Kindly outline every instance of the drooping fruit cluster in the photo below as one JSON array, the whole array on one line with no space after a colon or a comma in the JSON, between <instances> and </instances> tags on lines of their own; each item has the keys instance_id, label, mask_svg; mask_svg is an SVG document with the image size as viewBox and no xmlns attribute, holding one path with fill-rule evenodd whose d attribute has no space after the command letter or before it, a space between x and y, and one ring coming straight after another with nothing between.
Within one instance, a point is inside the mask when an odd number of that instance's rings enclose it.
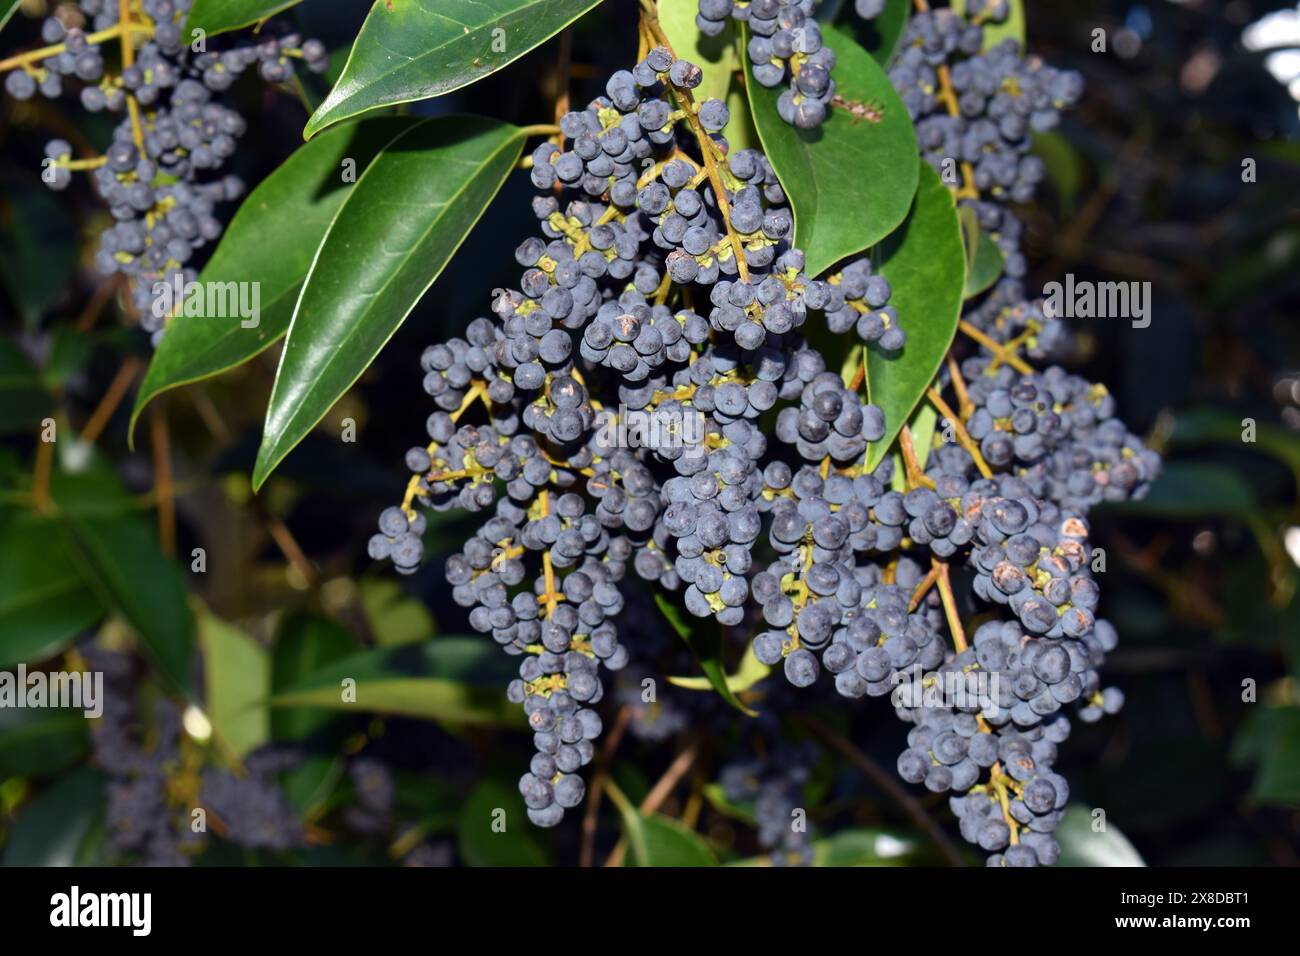
<instances>
[{"instance_id":1,"label":"drooping fruit cluster","mask_svg":"<svg viewBox=\"0 0 1300 956\"><path fill-rule=\"evenodd\" d=\"M369 553L411 573L423 561L424 508L479 511L481 527L446 563L446 576L472 624L522 661L507 693L527 714L537 750L519 784L533 822L551 827L584 798L581 770L593 757L607 675L640 657L616 624L631 586L626 571L675 592L688 613L752 633L753 653L799 688L815 685L825 670L842 698L890 696L910 731L898 768L903 778L952 795L963 835L1007 865L1051 862L1067 787L1052 768L1073 707L1087 720L1116 708L1118 693L1101 687L1098 671L1116 633L1097 613L1086 512L1093 503L1143 495L1160 463L1118 420L1106 392L1056 367L1037 373L1024 362L1068 347L1068 332L1023 295L1014 275L972 303L966 315L976 346L956 343L935 390L955 393L954 443L903 451L899 463L878 446L899 429L861 395L860 377L839 375L842 356L823 356L803 335L816 322L889 353L908 347L903 327L920 318L893 313L888 282L864 258L822 278L806 274L784 192L761 152L728 148L723 104L694 98L701 71L661 46L609 80L605 95L560 120L561 135L532 152L539 234L518 245L519 286L494 292L490 316L473 320L462 338L428 348L420 362L435 409L427 420L429 443L410 449L406 498L383 513ZM971 126L1003 108L1002 92L983 89L984 76L1011 78L1031 103L1026 120L1078 98L1075 83L1001 47L981 60L982 28L945 11L912 19L897 84L962 83ZM998 136L954 157L978 174L958 195L974 203L1012 155L1021 169L1025 128L994 122ZM967 568L981 610L1008 610L966 641L952 587ZM750 778L771 779L764 818L789 817L796 783L765 771ZM701 7L704 21L803 7L752 4ZM793 861L807 860L807 844L773 832L763 844ZM1025 195L1014 179L986 203L999 211ZM934 103L908 102L921 123ZM960 52L971 77L946 64ZM922 139L928 156L948 141ZM912 696L895 694L923 673Z\"/></svg>"},{"instance_id":2,"label":"drooping fruit cluster","mask_svg":"<svg viewBox=\"0 0 1300 956\"><path fill-rule=\"evenodd\" d=\"M302 61L312 72L322 72L329 64L323 44L269 26L253 37L231 40L226 36L191 40L185 25L193 0L146 0L125 6L114 0L79 0L75 7L66 4L43 22L41 33L47 47L11 59L4 85L7 93L19 101L39 94L53 99L74 88L86 111L124 114L103 157L76 158L67 139L49 141L42 179L52 190L66 189L73 171L90 171L96 190L115 220L101 235L95 266L105 275L121 273L133 279L132 298L143 328L159 340L168 315L157 307L155 284L193 281L200 252L219 238L223 229L215 207L241 197L245 188L238 176L222 175L248 126L244 118L218 98L242 74L255 68L265 82L282 83L292 78L294 61ZM118 73L106 72L102 47L110 42L120 46L122 66ZM120 21L123 8L130 16Z\"/></svg>"}]
</instances>

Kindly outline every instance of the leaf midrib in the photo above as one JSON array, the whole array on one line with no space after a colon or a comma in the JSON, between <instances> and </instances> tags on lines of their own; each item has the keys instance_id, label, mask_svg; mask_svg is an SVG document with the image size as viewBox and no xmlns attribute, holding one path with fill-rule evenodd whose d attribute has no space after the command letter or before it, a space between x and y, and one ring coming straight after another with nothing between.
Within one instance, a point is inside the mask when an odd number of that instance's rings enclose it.
<instances>
[{"instance_id":1,"label":"leaf midrib","mask_svg":"<svg viewBox=\"0 0 1300 956\"><path fill-rule=\"evenodd\" d=\"M303 306L321 255L329 243L330 235L347 205L346 199L337 212L314 258L311 266L303 282L295 312L286 331L286 336L291 338L296 324L303 312ZM449 200L443 204L442 210L432 223L429 229L423 231L419 240L411 245L412 250L424 243L433 226L442 221L446 212L463 193L468 190L470 183L474 181L473 176L454 192ZM424 288L377 346L375 354L386 344L441 272L446 261L430 279ZM343 346L350 341L355 333L360 330L361 321L353 321L321 370L317 382L334 363L334 356L343 355ZM281 373L284 369L290 343L286 343L277 372L268 411L267 428L272 425L271 415L276 405L277 396L280 391ZM517 127L511 127L512 131L488 156L482 165L487 166L499 156L502 151L520 140L520 134ZM414 251L409 251L401 260L401 267L391 270L389 276L377 291L370 296L371 300L377 299L395 279L398 272L404 270L406 265L414 256ZM368 361L339 392L340 397L348 391L362 375L369 364ZM269 466L263 480L270 474L293 446L281 451ZM359 186L383 158L382 154L374 159L355 185ZM430 120L412 127L387 145L391 147L395 143L425 126ZM332 404L322 411L303 431L303 437L327 414ZM290 409L284 422L285 427L298 420ZM498 188L511 171L507 168L498 180ZM462 236L453 249L452 255L466 237ZM277 440L273 447L278 451L283 440ZM372 309L367 305L366 314ZM475 217L476 224L479 217Z\"/></svg>"}]
</instances>

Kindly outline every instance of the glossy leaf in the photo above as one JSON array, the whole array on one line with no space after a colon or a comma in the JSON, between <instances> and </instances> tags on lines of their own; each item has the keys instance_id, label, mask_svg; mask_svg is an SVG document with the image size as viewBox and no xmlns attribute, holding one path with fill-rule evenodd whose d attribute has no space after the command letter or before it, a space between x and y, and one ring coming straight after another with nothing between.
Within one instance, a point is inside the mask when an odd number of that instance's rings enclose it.
<instances>
[{"instance_id":1,"label":"glossy leaf","mask_svg":"<svg viewBox=\"0 0 1300 956\"><path fill-rule=\"evenodd\" d=\"M43 775L59 772L77 762L89 749L88 728L91 722L83 710L59 708L20 709L13 707L0 707L0 774Z\"/></svg>"},{"instance_id":2,"label":"glossy leaf","mask_svg":"<svg viewBox=\"0 0 1300 956\"><path fill-rule=\"evenodd\" d=\"M23 319L29 326L35 324L67 288L75 263L75 228L68 203L37 180L7 176L4 191L0 193L0 278Z\"/></svg>"},{"instance_id":3,"label":"glossy leaf","mask_svg":"<svg viewBox=\"0 0 1300 956\"><path fill-rule=\"evenodd\" d=\"M1175 418L1169 440L1173 445L1194 446L1215 443L1241 448L1245 426L1242 415L1223 408L1199 407L1182 412ZM1292 429L1265 422L1253 422L1254 441L1246 446L1249 450L1271 455L1290 468L1300 489L1300 438Z\"/></svg>"},{"instance_id":4,"label":"glossy leaf","mask_svg":"<svg viewBox=\"0 0 1300 956\"><path fill-rule=\"evenodd\" d=\"M1022 52L1025 48L1026 33L1025 22L1025 12L1023 0L1008 0L1008 15L1002 22L988 22L984 24L984 50L989 50L1008 38L1016 40ZM950 7L960 15L965 16L968 5L967 0L953 0Z\"/></svg>"},{"instance_id":5,"label":"glossy leaf","mask_svg":"<svg viewBox=\"0 0 1300 956\"><path fill-rule=\"evenodd\" d=\"M754 655L751 644L747 649L736 671L725 678L727 688L734 694L739 694L749 689L767 677L771 671L771 667L759 661ZM670 676L668 680L670 684L686 689L698 691L707 691L713 686L707 676L694 677Z\"/></svg>"},{"instance_id":6,"label":"glossy leaf","mask_svg":"<svg viewBox=\"0 0 1300 956\"><path fill-rule=\"evenodd\" d=\"M253 477L255 489L361 375L435 279L483 213L519 157L525 137L517 127L484 118L457 116L425 120L395 139L361 176L338 212L318 250L299 297L278 368Z\"/></svg>"},{"instance_id":7,"label":"glossy leaf","mask_svg":"<svg viewBox=\"0 0 1300 956\"><path fill-rule=\"evenodd\" d=\"M755 124L765 151L790 201L796 223L796 245L805 251L807 273L818 276L841 259L872 246L895 229L906 216L917 185L916 138L906 110L881 66L845 32L829 26L822 28L826 42L837 54L835 73L837 100L825 122L815 130L800 130L782 121L775 109L783 85L771 90L754 82L746 56L747 88Z\"/></svg>"},{"instance_id":8,"label":"glossy leaf","mask_svg":"<svg viewBox=\"0 0 1300 956\"><path fill-rule=\"evenodd\" d=\"M150 400L167 390L215 376L252 358L279 340L288 329L303 283L329 225L353 186L344 180L345 172L359 177L387 144L418 121L408 118L382 117L343 126L302 146L254 189L241 205L198 280L203 283L251 283L259 291L257 325L245 329L241 317L178 316L171 321L137 393L131 420L132 433L140 413Z\"/></svg>"},{"instance_id":9,"label":"glossy leaf","mask_svg":"<svg viewBox=\"0 0 1300 956\"><path fill-rule=\"evenodd\" d=\"M897 833L874 828L853 828L839 831L829 837L814 841L814 865L822 867L871 866L890 866L905 865L908 857L917 852L917 843L913 838Z\"/></svg>"},{"instance_id":10,"label":"glossy leaf","mask_svg":"<svg viewBox=\"0 0 1300 956\"><path fill-rule=\"evenodd\" d=\"M1293 806L1300 798L1300 709L1291 705L1255 709L1234 742L1232 758L1235 763L1255 762L1258 768L1251 790L1252 798L1262 802Z\"/></svg>"},{"instance_id":11,"label":"glossy leaf","mask_svg":"<svg viewBox=\"0 0 1300 956\"><path fill-rule=\"evenodd\" d=\"M235 756L242 757L270 739L270 718L266 700L270 688L271 666L267 650L246 634L210 614L203 614L199 621L199 641L203 654L206 689L206 714L217 733Z\"/></svg>"},{"instance_id":12,"label":"glossy leaf","mask_svg":"<svg viewBox=\"0 0 1300 956\"><path fill-rule=\"evenodd\" d=\"M9 667L17 663L42 661L61 651L103 616L102 604L89 587L80 567L70 556L57 526L52 521L14 513L9 519L0 523L0 636L0 667Z\"/></svg>"},{"instance_id":13,"label":"glossy leaf","mask_svg":"<svg viewBox=\"0 0 1300 956\"><path fill-rule=\"evenodd\" d=\"M186 20L186 30L203 29L210 36L256 24L298 4L302 0L194 0L193 6Z\"/></svg>"},{"instance_id":14,"label":"glossy leaf","mask_svg":"<svg viewBox=\"0 0 1300 956\"><path fill-rule=\"evenodd\" d=\"M920 161L920 182L911 214L903 227L884 244L880 271L893 287L891 299L907 336L905 348L890 356L874 348L868 350L866 384L869 400L883 409L886 421L886 434L868 447L867 469L874 469L883 458L935 376L955 334L961 306L965 274L965 256L953 196L927 162Z\"/></svg>"},{"instance_id":15,"label":"glossy leaf","mask_svg":"<svg viewBox=\"0 0 1300 956\"><path fill-rule=\"evenodd\" d=\"M0 343L0 434L27 431L36 427L52 408L52 402L42 383L38 372L18 346L3 339Z\"/></svg>"},{"instance_id":16,"label":"glossy leaf","mask_svg":"<svg viewBox=\"0 0 1300 956\"><path fill-rule=\"evenodd\" d=\"M1145 497L1139 500L1103 503L1105 511L1123 515L1139 515L1175 519L1199 520L1212 515L1248 519L1258 513L1258 502L1253 488L1238 469L1216 463L1170 462Z\"/></svg>"},{"instance_id":17,"label":"glossy leaf","mask_svg":"<svg viewBox=\"0 0 1300 956\"><path fill-rule=\"evenodd\" d=\"M10 0L8 4L0 3L0 10L5 10L0 15L0 30L3 30L22 4L23 0Z\"/></svg>"},{"instance_id":18,"label":"glossy leaf","mask_svg":"<svg viewBox=\"0 0 1300 956\"><path fill-rule=\"evenodd\" d=\"M287 616L280 627L272 653L271 668L271 691L278 693L294 686L323 668L347 657L358 649L352 634L338 622L315 614L295 613ZM298 740L309 736L334 718L329 712L316 709L275 708L271 715L272 734L276 740Z\"/></svg>"},{"instance_id":19,"label":"glossy leaf","mask_svg":"<svg viewBox=\"0 0 1300 956\"><path fill-rule=\"evenodd\" d=\"M500 866L523 867L541 867L547 864L546 856L536 839L536 829L527 818L525 807L517 789L491 779L480 784L467 798L462 808L457 828L458 846L462 858L467 865L482 867Z\"/></svg>"},{"instance_id":20,"label":"glossy leaf","mask_svg":"<svg viewBox=\"0 0 1300 956\"><path fill-rule=\"evenodd\" d=\"M972 207L963 207L960 211L967 262L967 273L963 296L967 299L974 297L994 285L1001 276L1004 263L1004 256L997 244L986 233L979 229L976 223L974 230L968 230L966 221L975 219Z\"/></svg>"},{"instance_id":21,"label":"glossy leaf","mask_svg":"<svg viewBox=\"0 0 1300 956\"><path fill-rule=\"evenodd\" d=\"M1058 866L1114 867L1141 867L1145 865L1140 855L1128 840L1110 820L1105 820L1105 831L1095 832L1093 819L1089 809L1081 805L1071 804L1067 809L1054 835L1061 848Z\"/></svg>"},{"instance_id":22,"label":"glossy leaf","mask_svg":"<svg viewBox=\"0 0 1300 956\"><path fill-rule=\"evenodd\" d=\"M641 867L703 867L716 866L718 862L715 854L703 838L676 820L658 815L645 815L638 811L617 786L611 783L607 785L609 794L619 811L629 851L626 861L631 865Z\"/></svg>"},{"instance_id":23,"label":"glossy leaf","mask_svg":"<svg viewBox=\"0 0 1300 956\"><path fill-rule=\"evenodd\" d=\"M3 863L5 867L65 867L77 864L84 844L104 814L105 788L103 775L91 769L83 768L62 778L25 807L10 831L4 848Z\"/></svg>"},{"instance_id":24,"label":"glossy leaf","mask_svg":"<svg viewBox=\"0 0 1300 956\"><path fill-rule=\"evenodd\" d=\"M732 706L749 717L755 717L758 713L740 702L728 681L722 658L722 636L721 627L714 618L702 619L688 618L687 613L676 604L658 593L654 594L656 604L673 629L688 646L704 674L710 686Z\"/></svg>"},{"instance_id":25,"label":"glossy leaf","mask_svg":"<svg viewBox=\"0 0 1300 956\"><path fill-rule=\"evenodd\" d=\"M737 48L738 27L735 21L730 21L721 33L714 37L706 37L695 24L699 9L698 0L659 0L657 5L659 21L676 55L701 67L703 74L702 83L691 92L698 103L710 98L726 100L734 81L734 75L743 68Z\"/></svg>"},{"instance_id":26,"label":"glossy leaf","mask_svg":"<svg viewBox=\"0 0 1300 956\"><path fill-rule=\"evenodd\" d=\"M490 724L518 727L525 725L522 710L506 700L504 688L517 674L517 666L487 639L468 637L439 637L423 644L370 650L344 658L319 669L288 688L278 689L270 702L276 707L309 707L356 712L392 714L464 724ZM344 680L355 681L355 702L344 699Z\"/></svg>"},{"instance_id":27,"label":"glossy leaf","mask_svg":"<svg viewBox=\"0 0 1300 956\"><path fill-rule=\"evenodd\" d=\"M188 605L186 583L176 564L164 556L157 545L155 528L135 515L65 515L68 531L88 577L103 603L117 608L135 630L160 671L176 689L187 690L191 680L190 665L195 637L193 616Z\"/></svg>"},{"instance_id":28,"label":"glossy leaf","mask_svg":"<svg viewBox=\"0 0 1300 956\"><path fill-rule=\"evenodd\" d=\"M309 138L327 126L372 109L434 97L468 85L504 67L542 43L597 5L601 0L376 0L354 43L340 79L310 119L303 134Z\"/></svg>"},{"instance_id":29,"label":"glossy leaf","mask_svg":"<svg viewBox=\"0 0 1300 956\"><path fill-rule=\"evenodd\" d=\"M872 21L864 21L852 10L852 1L846 5L848 10L844 17L848 26L858 38L860 45L870 53L882 67L888 66L896 51L910 16L913 0L887 0L884 11Z\"/></svg>"},{"instance_id":30,"label":"glossy leaf","mask_svg":"<svg viewBox=\"0 0 1300 956\"><path fill-rule=\"evenodd\" d=\"M387 578L373 578L360 582L361 602L368 624L377 644L384 646L393 646L427 640L436 633L435 623L428 609L423 602L406 594L399 583Z\"/></svg>"}]
</instances>

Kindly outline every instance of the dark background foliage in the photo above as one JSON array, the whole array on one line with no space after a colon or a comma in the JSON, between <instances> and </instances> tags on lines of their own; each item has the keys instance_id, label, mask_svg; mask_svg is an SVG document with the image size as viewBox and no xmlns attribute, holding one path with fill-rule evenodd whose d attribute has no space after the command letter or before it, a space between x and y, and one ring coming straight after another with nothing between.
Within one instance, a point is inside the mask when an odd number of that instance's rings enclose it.
<instances>
[{"instance_id":1,"label":"dark background foliage","mask_svg":"<svg viewBox=\"0 0 1300 956\"><path fill-rule=\"evenodd\" d=\"M1052 175L1039 203L1025 211L1032 288L1070 272L1086 279L1150 281L1154 291L1153 322L1139 331L1109 319L1084 321L1085 375L1109 385L1127 422L1166 454L1169 473L1146 501L1096 512L1094 542L1107 550L1103 609L1123 637L1107 671L1127 697L1121 715L1075 732L1061 759L1078 803L1104 809L1150 864L1295 864L1300 845L1300 602L1297 591L1300 461L1300 205L1297 103L1241 40L1244 27L1286 3L1249 0L1145 3L1040 0L1028 6L1031 50L1088 78L1087 96L1042 149ZM459 546L468 524L453 517L433 523L427 543L436 556L419 575L399 582L371 567L364 549L379 510L400 496L404 449L421 440L427 407L417 362L424 345L459 333L513 277L512 245L533 230L526 173L515 173L453 261L364 377L253 498L247 488L277 352L164 399L178 520L176 554L207 548L209 570L188 580L205 605L264 645L279 644L295 622L340 621L357 644L395 643L408 634L467 634L463 612L449 602L438 558ZM18 507L35 461L31 409L58 408L61 420L81 430L130 356L147 361L148 345L87 265L104 214L83 182L56 196L36 182L43 144L52 134L102 149L111 128L59 105L2 101L0 115L0 304L7 340L42 371L39 379L0 395L5 507ZM435 862L575 862L577 822L556 833L523 832L505 849L481 846L457 824L475 807L507 805L529 748L523 734L479 728L451 731L423 719L347 717L333 720L310 741L326 765L340 753L376 755L397 770L399 814L418 830L359 836L340 821L355 797L344 782L312 813L325 838L286 862L380 862L424 841ZM0 857L41 860L78 816L39 817L54 794L93 791L82 741L50 765L16 760L13 728L0 729ZM472 87L414 107L419 113L472 112L522 123L550 121L561 74L554 41ZM249 81L235 97L252 121L234 170L254 185L296 147L306 111L291 95ZM572 30L573 101L583 102L636 53L632 3L607 1ZM822 765L818 821L908 831L910 820L841 759ZM95 444L145 505L156 482L148 421L128 452L124 402ZM831 706L823 715L869 754L891 767L903 732L886 708ZM308 2L293 13L308 32L345 51L369 4ZM680 749L628 741L621 746L613 775L635 801ZM750 835L708 809L700 827L741 856L754 850ZM5 51L26 46L36 29L20 14L0 38ZM617 837L617 821L607 803L599 845L607 851ZM709 756L724 749L725 733L697 731ZM341 420L356 420L358 441L339 442ZM34 560L11 547L0 553L2 566ZM1107 31L1108 53L1089 50L1095 28ZM1244 419L1258 423L1257 441L1242 441ZM1242 183L1245 159L1256 163L1257 182ZM96 828L93 798L84 812L87 834ZM87 837L79 858L96 859L95 841ZM1247 679L1257 688L1255 702L1242 701Z\"/></svg>"}]
</instances>

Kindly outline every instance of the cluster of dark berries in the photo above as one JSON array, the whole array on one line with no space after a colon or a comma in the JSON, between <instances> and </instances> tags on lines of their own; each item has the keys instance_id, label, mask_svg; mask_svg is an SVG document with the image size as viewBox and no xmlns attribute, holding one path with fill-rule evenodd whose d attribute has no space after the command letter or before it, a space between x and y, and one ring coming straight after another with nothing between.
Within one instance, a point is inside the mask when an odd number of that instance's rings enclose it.
<instances>
[{"instance_id":1,"label":"cluster of dark berries","mask_svg":"<svg viewBox=\"0 0 1300 956\"><path fill-rule=\"evenodd\" d=\"M752 65L752 77L762 86L774 88L788 81L788 87L779 95L777 109L782 120L801 129L814 129L825 120L835 94L835 84L831 74L836 62L835 52L824 44L821 29L814 16L820 0L700 0L696 23L707 37L721 34L730 18L745 23L749 34L747 53ZM884 11L885 0L855 0L854 11L865 20L874 19Z\"/></svg>"},{"instance_id":2,"label":"cluster of dark berries","mask_svg":"<svg viewBox=\"0 0 1300 956\"><path fill-rule=\"evenodd\" d=\"M182 714L176 703L161 697L145 702L137 693L140 675L139 662L133 655L88 645L81 651L91 671L104 674L103 715L92 727L94 762L108 774L106 826L111 846L126 859L150 866L185 866L206 846L209 832L244 848L283 851L303 844L302 826L295 809L278 782L278 775L300 764L302 757L293 751L268 746L247 756L239 774L217 767L200 768L202 757L182 731Z\"/></svg>"},{"instance_id":3,"label":"cluster of dark berries","mask_svg":"<svg viewBox=\"0 0 1300 956\"><path fill-rule=\"evenodd\" d=\"M494 291L491 316L471 321L464 338L426 349L421 365L435 409L426 423L430 442L406 455L412 473L403 503L384 511L369 551L410 573L423 558L424 509L458 507L484 515L478 530L445 563L446 576L471 623L521 662L507 693L527 714L537 750L519 784L532 820L550 827L583 798L581 770L593 758L607 673L644 659L643 636L619 623L635 575L680 596L687 613L754 633L753 655L800 689L817 684L824 669L841 698L892 696L897 714L913 727L898 768L903 777L953 795L963 834L1008 865L1054 860L1052 834L1068 791L1051 766L1071 707L1086 721L1115 708L1119 695L1100 686L1097 671L1116 634L1095 616L1098 598L1087 539L1089 505L1143 494L1160 463L1118 420L1106 392L1056 368L1024 374L1020 352L1040 358L1069 340L1065 330L1011 285L1000 285L971 307L969 321L984 332L982 352L956 347L937 384L963 394L962 444L937 444L920 465L879 453L890 424L803 335L815 321L891 352L908 347L883 279L864 257L823 278L806 274L784 193L760 151L729 151L718 108L693 98L700 70L659 48L609 81L605 95L562 119L563 145L546 143L532 154L540 234L518 245L519 287ZM1006 618L950 645L937 575L940 564L969 566L976 600ZM932 69L955 53L978 56L983 30L946 14L913 27L904 56ZM799 798L778 773L763 798L764 844L789 861L807 861L808 844L785 833ZM689 716L639 695L636 674L613 689L654 738L673 734ZM742 9L750 22L811 11L755 1L701 10L711 24ZM930 701L935 676L954 691ZM915 699L894 694L915 682Z\"/></svg>"},{"instance_id":4,"label":"cluster of dark berries","mask_svg":"<svg viewBox=\"0 0 1300 956\"><path fill-rule=\"evenodd\" d=\"M85 110L123 114L105 156L77 160L68 141L56 138L47 145L43 181L54 190L67 188L74 170L92 170L93 184L115 220L102 234L95 266L106 275L121 273L133 279L132 296L142 327L158 341L168 320L154 285L190 282L197 276L197 255L222 235L222 226L214 207L241 197L245 186L235 175L222 175L247 127L244 118L218 100L241 74L254 68L266 82L284 82L291 78L295 60L317 73L329 66L323 44L294 34L268 35L242 40L214 39L225 48L196 50L185 28L192 0L141 0L126 23L118 20L122 6L114 0L79 0L75 6L65 4L42 24L43 47L39 58L19 58L5 78L5 90L16 99L61 96L70 80ZM132 55L119 73L105 72L102 43L121 43Z\"/></svg>"}]
</instances>

